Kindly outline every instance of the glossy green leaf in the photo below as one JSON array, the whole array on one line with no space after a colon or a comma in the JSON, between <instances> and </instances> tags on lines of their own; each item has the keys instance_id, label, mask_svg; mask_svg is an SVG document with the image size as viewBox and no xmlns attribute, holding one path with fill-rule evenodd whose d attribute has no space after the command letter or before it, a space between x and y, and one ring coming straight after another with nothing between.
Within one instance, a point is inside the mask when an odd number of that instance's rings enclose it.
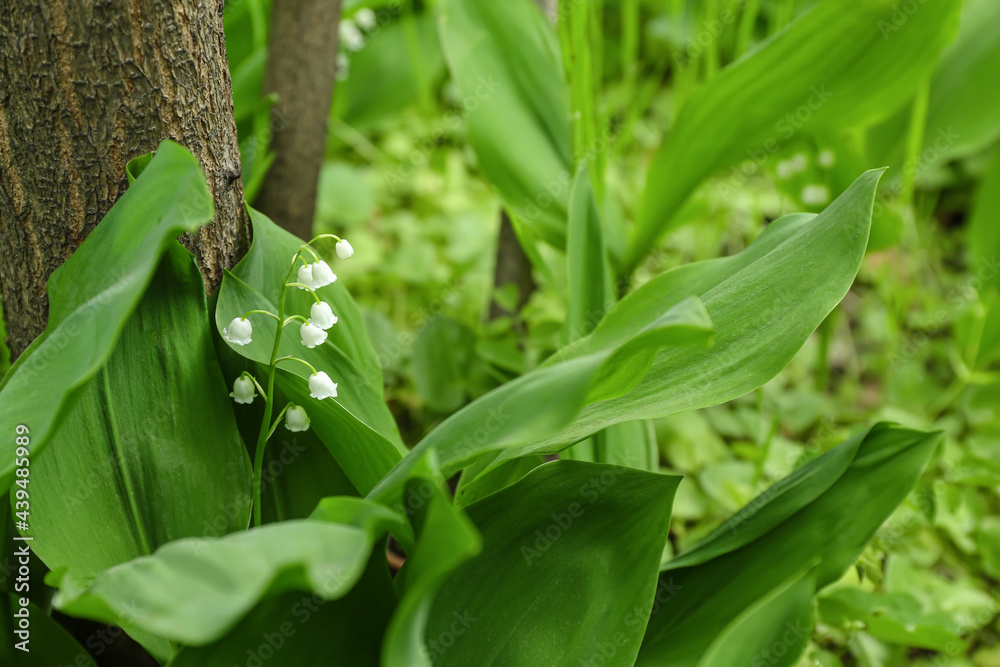
<instances>
[{"instance_id":1,"label":"glossy green leaf","mask_svg":"<svg viewBox=\"0 0 1000 667\"><path fill-rule=\"evenodd\" d=\"M576 356L623 343L651 324L659 314L693 295L702 299L717 333L713 348L662 351L637 386L625 395L585 407L567 429L544 444L548 451L576 441L612 423L640 418L655 418L723 403L756 389L780 372L850 289L865 253L875 192L881 170L868 171L819 216L790 215L774 223L745 251L732 257L687 265L663 274L626 297L572 353Z\"/></svg>"},{"instance_id":2,"label":"glossy green leaf","mask_svg":"<svg viewBox=\"0 0 1000 667\"><path fill-rule=\"evenodd\" d=\"M954 158L970 155L988 146L1000 136L1000 116L995 112L1000 105L1000 90L995 84L1000 75L1000 3L979 1L964 3L959 33L954 42L943 54L931 80L923 151L920 157L920 169L925 170ZM908 106L869 133L869 151L874 159L884 164L903 165L911 114Z\"/></svg>"},{"instance_id":3,"label":"glossy green leaf","mask_svg":"<svg viewBox=\"0 0 1000 667\"><path fill-rule=\"evenodd\" d=\"M52 437L53 447L32 459L30 529L24 533L33 537L32 549L52 571L66 569L75 578L90 578L115 565L149 554L168 542L187 537L218 536L247 527L250 514L250 462L238 432L211 339L203 281L193 256L175 241L165 253L151 285L126 324L110 357Z\"/></svg>"},{"instance_id":4,"label":"glossy green leaf","mask_svg":"<svg viewBox=\"0 0 1000 667\"><path fill-rule=\"evenodd\" d=\"M522 665L631 664L637 652L656 591L659 564L669 528L672 502L680 477L568 460L541 465L515 484L467 508L470 517L483 534L483 553L450 575L435 599L425 635L437 665L503 664Z\"/></svg>"},{"instance_id":5,"label":"glossy green leaf","mask_svg":"<svg viewBox=\"0 0 1000 667\"><path fill-rule=\"evenodd\" d=\"M602 231L600 215L590 182L589 170L585 165L577 172L570 194L567 251L569 294L563 339L563 345L572 342L589 334L614 305L617 296L615 292Z\"/></svg>"},{"instance_id":6,"label":"glossy green leaf","mask_svg":"<svg viewBox=\"0 0 1000 667\"><path fill-rule=\"evenodd\" d=\"M440 473L432 450L417 461L409 470L410 475L400 495L393 503L395 509L409 518L416 541L410 555L394 581L401 600L383 640L382 667L430 667L438 662L434 647L425 643L425 635L434 597L446 578L462 563L479 553L482 543L479 533L465 514L455 508L443 490L444 480Z\"/></svg>"},{"instance_id":7,"label":"glossy green leaf","mask_svg":"<svg viewBox=\"0 0 1000 667\"><path fill-rule=\"evenodd\" d=\"M362 576L375 543L399 522L391 511L356 498L331 499L318 508L314 518L273 524L221 538L178 540L159 549L154 555L137 559L103 573L90 584L73 581L54 599L57 606L67 613L119 625L131 633L137 631L150 633L195 647L217 641L236 626L262 599L290 591L308 592L323 600L341 599Z\"/></svg>"},{"instance_id":8,"label":"glossy green leaf","mask_svg":"<svg viewBox=\"0 0 1000 667\"><path fill-rule=\"evenodd\" d=\"M808 464L764 492L697 545L666 564L659 580L675 594L651 616L638 661L638 665L696 665L721 632L742 612L780 586L791 573L814 565L817 589L836 581L859 555L870 538L912 488L942 436L879 424Z\"/></svg>"},{"instance_id":9,"label":"glossy green leaf","mask_svg":"<svg viewBox=\"0 0 1000 667\"><path fill-rule=\"evenodd\" d=\"M800 18L747 57L738 60L692 94L683 107L668 138L649 167L645 193L630 252L630 266L635 264L670 227L676 213L695 187L716 169L744 160L760 163L799 132L826 128L840 131L878 121L903 104L932 69L957 29L961 1L955 0L921 4L898 25L898 3L888 0L873 0L861 3L835 0L817 3Z\"/></svg>"},{"instance_id":10,"label":"glossy green leaf","mask_svg":"<svg viewBox=\"0 0 1000 667\"><path fill-rule=\"evenodd\" d=\"M186 150L173 142L163 142L148 167L68 260L52 274L48 282L49 316L47 329L31 345L0 383L0 432L12 434L19 423L30 428L32 455L39 455L66 414L109 357L123 327L151 281L163 252L181 232L193 232L213 218L215 208L197 160ZM7 437L0 446L0 479L6 489L14 466L15 441Z\"/></svg>"},{"instance_id":11,"label":"glossy green leaf","mask_svg":"<svg viewBox=\"0 0 1000 667\"><path fill-rule=\"evenodd\" d=\"M302 345L298 334L299 322L293 322L284 329L279 356L291 355L307 361L339 383L338 399L319 401L310 398L307 382L310 371L306 366L292 361L281 362L276 377L276 387L292 401L307 408L313 428L356 489L364 493L371 489L405 453L394 419L382 399L382 371L367 335L363 318L344 286L339 281L318 291L319 297L331 305L339 321L329 332L328 341L312 350ZM264 309L276 314L280 289L292 259L301 242L260 214L252 212L256 240L250 252L233 271L226 274L219 292L215 315L216 326L220 332L234 319L251 310ZM262 382L271 356L277 325L274 319L264 315L250 315L254 330L253 341L244 347L226 343L236 354L257 364L255 374ZM306 292L290 287L286 297L286 315L297 314L308 316L313 301Z\"/></svg>"},{"instance_id":12,"label":"glossy green leaf","mask_svg":"<svg viewBox=\"0 0 1000 667\"><path fill-rule=\"evenodd\" d=\"M490 0L445 0L440 5L440 34L447 64L461 92L463 112L467 117L469 138L485 177L494 185L505 204L533 233L560 247L564 245L572 169L569 99L555 34L539 7L531 0L510 0L501 4Z\"/></svg>"},{"instance_id":13,"label":"glossy green leaf","mask_svg":"<svg viewBox=\"0 0 1000 667\"><path fill-rule=\"evenodd\" d=\"M808 645L813 631L813 606L814 584L811 576L807 573L794 576L745 611L722 632L698 663L698 667L755 667L794 667Z\"/></svg>"},{"instance_id":14,"label":"glossy green leaf","mask_svg":"<svg viewBox=\"0 0 1000 667\"><path fill-rule=\"evenodd\" d=\"M394 495L407 477L409 469L429 450L436 450L442 472L448 477L484 453L500 449L507 450L495 459L491 467L499 465L505 457L512 458L537 453L539 440L564 429L587 401L629 392L645 371L640 365L651 361L654 352L665 347L688 347L709 344L713 335L711 324L700 301L692 298L675 305L659 318L622 345L538 369L496 389L452 416L419 443L369 496L383 500Z\"/></svg>"},{"instance_id":15,"label":"glossy green leaf","mask_svg":"<svg viewBox=\"0 0 1000 667\"><path fill-rule=\"evenodd\" d=\"M381 545L377 545L362 577L343 598L331 601L323 599L310 592L286 592L262 601L227 634L217 642L201 647L184 647L168 667L232 667L236 665L278 664L299 667L324 667L346 660L354 667L378 666L380 643L396 602L389 571Z\"/></svg>"}]
</instances>

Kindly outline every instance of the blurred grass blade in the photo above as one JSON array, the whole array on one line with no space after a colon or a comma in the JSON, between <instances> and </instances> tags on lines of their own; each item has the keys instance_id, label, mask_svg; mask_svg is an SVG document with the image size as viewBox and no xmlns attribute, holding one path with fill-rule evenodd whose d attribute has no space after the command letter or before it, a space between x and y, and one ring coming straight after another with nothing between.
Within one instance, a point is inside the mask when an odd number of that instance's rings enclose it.
<instances>
[{"instance_id":1,"label":"blurred grass blade","mask_svg":"<svg viewBox=\"0 0 1000 667\"><path fill-rule=\"evenodd\" d=\"M648 171L645 193L631 248L629 266L634 266L669 228L676 212L699 183L716 170L746 159L759 165L797 133L827 128L840 131L878 121L909 100L917 84L929 74L957 28L961 1L949 0L919 5L900 27L895 24L898 6L887 0L874 0L862 3L834 0L817 4L754 53L724 69L715 79L696 90L685 104L667 140L656 155Z\"/></svg>"},{"instance_id":2,"label":"blurred grass blade","mask_svg":"<svg viewBox=\"0 0 1000 667\"><path fill-rule=\"evenodd\" d=\"M463 110L467 115L470 143L476 152L480 168L499 193L505 205L534 233L559 248L565 245L570 181L573 177L569 98L555 34L544 15L532 0L509 0L500 4L491 0L444 0L440 4L440 33L446 61L462 95Z\"/></svg>"}]
</instances>

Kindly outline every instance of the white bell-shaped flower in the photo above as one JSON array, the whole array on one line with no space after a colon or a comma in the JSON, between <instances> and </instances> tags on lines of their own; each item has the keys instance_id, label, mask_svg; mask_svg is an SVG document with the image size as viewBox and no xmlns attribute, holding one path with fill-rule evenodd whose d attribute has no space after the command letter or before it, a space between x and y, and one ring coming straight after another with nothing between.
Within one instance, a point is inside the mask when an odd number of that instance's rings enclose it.
<instances>
[{"instance_id":1,"label":"white bell-shaped flower","mask_svg":"<svg viewBox=\"0 0 1000 667\"><path fill-rule=\"evenodd\" d=\"M328 330L338 322L337 316L333 314L331 307L327 302L320 302L312 305L310 313L310 323L315 326L324 330Z\"/></svg>"},{"instance_id":2,"label":"white bell-shaped flower","mask_svg":"<svg viewBox=\"0 0 1000 667\"><path fill-rule=\"evenodd\" d=\"M232 320L228 327L223 329L223 336L226 341L235 345L242 346L249 344L252 339L252 326L249 320L239 317Z\"/></svg>"},{"instance_id":3,"label":"white bell-shaped flower","mask_svg":"<svg viewBox=\"0 0 1000 667\"><path fill-rule=\"evenodd\" d=\"M342 239L337 242L335 246L338 257L345 260L350 258L354 255L354 250L350 243L345 239Z\"/></svg>"},{"instance_id":4,"label":"white bell-shaped flower","mask_svg":"<svg viewBox=\"0 0 1000 667\"><path fill-rule=\"evenodd\" d=\"M309 377L308 382L311 397L318 400L337 397L337 390L338 384L333 382L329 376L323 371L320 371Z\"/></svg>"},{"instance_id":5,"label":"white bell-shaped flower","mask_svg":"<svg viewBox=\"0 0 1000 667\"><path fill-rule=\"evenodd\" d=\"M252 379L245 375L242 375L234 381L233 390L230 395L237 404L251 404L256 395L255 390L255 385Z\"/></svg>"},{"instance_id":6,"label":"white bell-shaped flower","mask_svg":"<svg viewBox=\"0 0 1000 667\"><path fill-rule=\"evenodd\" d=\"M308 430L310 425L310 419L304 408L294 405L289 407L285 414L285 426L289 431L296 432L303 432Z\"/></svg>"},{"instance_id":7,"label":"white bell-shaped flower","mask_svg":"<svg viewBox=\"0 0 1000 667\"><path fill-rule=\"evenodd\" d=\"M299 287L299 289L315 289L319 286L316 285L312 265L304 265L298 269L297 278L297 282L306 287Z\"/></svg>"},{"instance_id":8,"label":"white bell-shaped flower","mask_svg":"<svg viewBox=\"0 0 1000 667\"><path fill-rule=\"evenodd\" d=\"M329 285L337 281L337 277L325 261L321 260L311 265L312 273L313 288L316 289Z\"/></svg>"},{"instance_id":9,"label":"white bell-shaped flower","mask_svg":"<svg viewBox=\"0 0 1000 667\"><path fill-rule=\"evenodd\" d=\"M300 329L301 341L303 345L311 349L324 343L327 338L327 332L314 324L307 323L302 325Z\"/></svg>"}]
</instances>

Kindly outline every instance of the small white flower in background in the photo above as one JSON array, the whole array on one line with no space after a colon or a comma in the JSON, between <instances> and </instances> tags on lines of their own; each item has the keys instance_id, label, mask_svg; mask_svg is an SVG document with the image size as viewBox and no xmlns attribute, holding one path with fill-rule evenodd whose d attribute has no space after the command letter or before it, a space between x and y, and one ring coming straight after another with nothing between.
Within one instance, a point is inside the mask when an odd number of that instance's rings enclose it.
<instances>
[{"instance_id":1,"label":"small white flower in background","mask_svg":"<svg viewBox=\"0 0 1000 667\"><path fill-rule=\"evenodd\" d=\"M342 44L350 51L359 51L364 46L365 40L363 35L354 22L348 20L340 21L339 30L339 37Z\"/></svg>"},{"instance_id":2,"label":"small white flower in background","mask_svg":"<svg viewBox=\"0 0 1000 667\"><path fill-rule=\"evenodd\" d=\"M303 325L300 329L301 341L303 345L311 349L324 343L327 338L327 333L322 329L312 324L308 323Z\"/></svg>"},{"instance_id":3,"label":"small white flower in background","mask_svg":"<svg viewBox=\"0 0 1000 667\"><path fill-rule=\"evenodd\" d=\"M316 289L313 272L313 266L308 264L298 268L297 278L297 282L307 287L299 287L299 289L304 289L308 288L312 289Z\"/></svg>"},{"instance_id":4,"label":"small white flower in background","mask_svg":"<svg viewBox=\"0 0 1000 667\"><path fill-rule=\"evenodd\" d=\"M804 204L811 206L819 206L824 205L829 202L829 191L827 186L819 184L811 184L804 187L801 194L801 199Z\"/></svg>"},{"instance_id":5,"label":"small white flower in background","mask_svg":"<svg viewBox=\"0 0 1000 667\"><path fill-rule=\"evenodd\" d=\"M285 419L285 426L289 431L296 432L308 431L310 424L310 419L306 411L302 407L293 405L286 410Z\"/></svg>"},{"instance_id":6,"label":"small white flower in background","mask_svg":"<svg viewBox=\"0 0 1000 667\"><path fill-rule=\"evenodd\" d=\"M364 30L369 30L375 27L377 19L374 11L369 8L361 8L355 15L355 19L358 25L360 25Z\"/></svg>"},{"instance_id":7,"label":"small white flower in background","mask_svg":"<svg viewBox=\"0 0 1000 667\"><path fill-rule=\"evenodd\" d=\"M338 384L333 382L329 376L323 371L320 371L309 377L308 382L311 397L318 400L337 397L337 390Z\"/></svg>"},{"instance_id":8,"label":"small white flower in background","mask_svg":"<svg viewBox=\"0 0 1000 667\"><path fill-rule=\"evenodd\" d=\"M342 239L336 243L336 251L338 256L342 259L348 259L353 256L354 250L350 243L345 239Z\"/></svg>"},{"instance_id":9,"label":"small white flower in background","mask_svg":"<svg viewBox=\"0 0 1000 667\"><path fill-rule=\"evenodd\" d=\"M793 167L793 173L802 172L808 167L808 156L803 153L798 153L791 158L792 169Z\"/></svg>"},{"instance_id":10,"label":"small white flower in background","mask_svg":"<svg viewBox=\"0 0 1000 667\"><path fill-rule=\"evenodd\" d=\"M333 313L329 304L325 302L320 302L312 305L310 313L311 317L309 322L314 326L324 330L328 330L338 322L338 318Z\"/></svg>"},{"instance_id":11,"label":"small white flower in background","mask_svg":"<svg viewBox=\"0 0 1000 667\"><path fill-rule=\"evenodd\" d=\"M337 281L337 277L325 261L321 260L311 265L312 272L313 288L316 289L329 285Z\"/></svg>"},{"instance_id":12,"label":"small white flower in background","mask_svg":"<svg viewBox=\"0 0 1000 667\"><path fill-rule=\"evenodd\" d=\"M781 179L787 179L794 173L792 165L790 161L783 160L778 163L776 170L777 176Z\"/></svg>"},{"instance_id":13,"label":"small white flower in background","mask_svg":"<svg viewBox=\"0 0 1000 667\"><path fill-rule=\"evenodd\" d=\"M226 341L235 345L243 346L249 344L252 339L252 326L249 320L239 317L232 320L228 327L223 329L223 336Z\"/></svg>"},{"instance_id":14,"label":"small white flower in background","mask_svg":"<svg viewBox=\"0 0 1000 667\"><path fill-rule=\"evenodd\" d=\"M818 163L821 167L826 168L832 167L835 163L835 155L833 151L829 149L823 149L818 156Z\"/></svg>"},{"instance_id":15,"label":"small white flower in background","mask_svg":"<svg viewBox=\"0 0 1000 667\"><path fill-rule=\"evenodd\" d=\"M251 404L256 395L254 381L244 374L235 380L233 387L233 391L230 395L237 404Z\"/></svg>"}]
</instances>

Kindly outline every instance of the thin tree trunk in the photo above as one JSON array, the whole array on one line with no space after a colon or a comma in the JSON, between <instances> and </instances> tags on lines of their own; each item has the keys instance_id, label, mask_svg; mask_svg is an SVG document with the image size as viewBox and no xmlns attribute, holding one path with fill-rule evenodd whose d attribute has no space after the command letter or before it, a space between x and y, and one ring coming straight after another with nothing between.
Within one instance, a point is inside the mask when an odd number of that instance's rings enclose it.
<instances>
[{"instance_id":1,"label":"thin tree trunk","mask_svg":"<svg viewBox=\"0 0 1000 667\"><path fill-rule=\"evenodd\" d=\"M222 21L223 0L6 0L0 22L0 192L0 289L10 348L15 357L45 328L48 306L44 285L51 274L81 243L121 195L127 184L125 165L129 159L152 151L168 137L189 148L200 160L215 199L216 219L197 236L184 241L197 255L210 291L220 283L223 270L232 266L248 247L249 229L243 201L238 148Z\"/></svg>"},{"instance_id":2,"label":"thin tree trunk","mask_svg":"<svg viewBox=\"0 0 1000 667\"><path fill-rule=\"evenodd\" d=\"M340 0L275 0L272 10L269 51L264 86L264 93L277 93L278 99L273 109L274 118L279 121L282 129L274 134L271 147L276 156L254 205L278 224L307 241L311 237L316 204L319 175L324 161L327 129L337 69L338 34L341 6Z\"/></svg>"}]
</instances>

